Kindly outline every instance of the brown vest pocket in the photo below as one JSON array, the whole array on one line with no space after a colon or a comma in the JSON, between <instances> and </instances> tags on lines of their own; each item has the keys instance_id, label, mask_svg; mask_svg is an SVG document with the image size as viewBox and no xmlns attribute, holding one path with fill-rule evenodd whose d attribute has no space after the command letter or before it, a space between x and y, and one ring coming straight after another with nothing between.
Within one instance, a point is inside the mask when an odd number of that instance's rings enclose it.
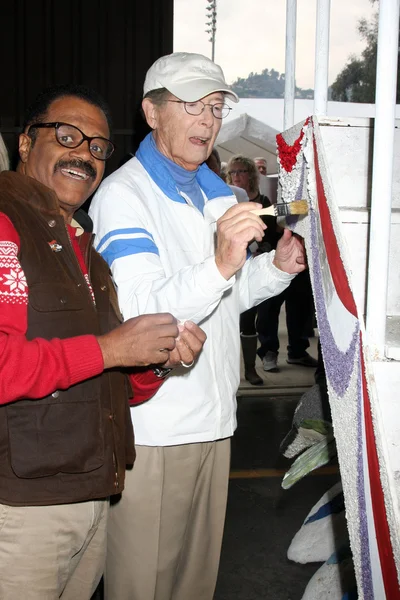
<instances>
[{"instance_id":1,"label":"brown vest pocket","mask_svg":"<svg viewBox=\"0 0 400 600\"><path fill-rule=\"evenodd\" d=\"M104 447L100 403L98 399L80 401L79 405L75 402L65 402L45 399L40 401L21 401L6 406L9 434L9 446L11 467L17 476L23 478L31 478L51 476L60 473L83 473L92 471L101 467L104 461Z\"/></svg>"}]
</instances>

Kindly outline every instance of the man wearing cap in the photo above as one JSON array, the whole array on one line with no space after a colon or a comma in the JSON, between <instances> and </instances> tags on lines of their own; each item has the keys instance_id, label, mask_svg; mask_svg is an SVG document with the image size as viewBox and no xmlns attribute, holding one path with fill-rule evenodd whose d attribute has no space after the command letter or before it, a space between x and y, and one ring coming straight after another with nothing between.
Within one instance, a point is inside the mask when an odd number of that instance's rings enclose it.
<instances>
[{"instance_id":1,"label":"man wearing cap","mask_svg":"<svg viewBox=\"0 0 400 600\"><path fill-rule=\"evenodd\" d=\"M142 141L136 156L105 180L93 201L91 211L96 233L96 247L110 265L118 290L119 301L124 318L150 312L171 311L182 323L189 319L201 325L208 337L199 360L194 364L185 364L174 372L153 399L131 411L136 433L137 459L121 499L113 508L109 525L108 558L105 581L106 600L211 600L215 590L226 506L230 456L230 438L236 427L236 393L239 382L239 313L285 289L296 273L305 269L301 243L287 230L276 252L246 260L248 243L254 239L261 241L265 227L261 219L250 211L262 206L251 202L238 204L229 187L203 163L211 152L223 118L231 111L225 99L237 102L238 98L227 86L221 68L199 54L175 53L158 59L148 71L144 86L143 113L153 132Z\"/></svg>"}]
</instances>

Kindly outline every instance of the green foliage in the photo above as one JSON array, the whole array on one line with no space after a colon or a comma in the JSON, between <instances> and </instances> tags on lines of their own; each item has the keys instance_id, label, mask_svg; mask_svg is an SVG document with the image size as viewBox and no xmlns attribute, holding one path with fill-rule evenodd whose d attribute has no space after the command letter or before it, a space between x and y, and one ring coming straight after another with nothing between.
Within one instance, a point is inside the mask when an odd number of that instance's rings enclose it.
<instances>
[{"instance_id":1,"label":"green foliage","mask_svg":"<svg viewBox=\"0 0 400 600\"><path fill-rule=\"evenodd\" d=\"M300 427L307 430L311 430L315 431L320 434L325 435L332 435L333 433L332 427L331 423L323 420L315 419L303 419L300 424Z\"/></svg>"},{"instance_id":2,"label":"green foliage","mask_svg":"<svg viewBox=\"0 0 400 600\"><path fill-rule=\"evenodd\" d=\"M358 24L358 30L361 37L366 43L366 47L361 54L361 58L351 55L348 62L339 74L331 87L332 100L348 102L375 103L376 71L377 57L378 19L378 13L376 13L371 20L361 19ZM397 89L397 102L400 102L400 81L399 64L398 66Z\"/></svg>"},{"instance_id":3,"label":"green foliage","mask_svg":"<svg viewBox=\"0 0 400 600\"><path fill-rule=\"evenodd\" d=\"M336 444L332 434L325 436L325 437L302 453L293 463L292 465L285 475L282 481L282 489L288 489L301 479L314 470L326 465L333 458L337 456Z\"/></svg>"},{"instance_id":4,"label":"green foliage","mask_svg":"<svg viewBox=\"0 0 400 600\"><path fill-rule=\"evenodd\" d=\"M284 98L285 75L273 69L265 69L260 73L250 73L247 78L239 78L232 84L231 88L242 98ZM313 98L314 91L311 89L304 90L296 87L296 98Z\"/></svg>"}]
</instances>

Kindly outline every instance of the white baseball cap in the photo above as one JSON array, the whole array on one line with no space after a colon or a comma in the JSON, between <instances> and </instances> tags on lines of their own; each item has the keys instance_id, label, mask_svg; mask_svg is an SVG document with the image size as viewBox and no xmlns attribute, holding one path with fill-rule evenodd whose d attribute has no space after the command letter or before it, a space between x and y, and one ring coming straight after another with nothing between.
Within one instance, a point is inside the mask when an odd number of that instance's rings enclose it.
<instances>
[{"instance_id":1,"label":"white baseball cap","mask_svg":"<svg viewBox=\"0 0 400 600\"><path fill-rule=\"evenodd\" d=\"M151 66L146 75L144 85L143 96L156 89L164 88L181 100L187 102L194 102L214 92L223 92L232 102L238 102L239 98L227 85L221 67L203 55L192 53L177 52L160 58Z\"/></svg>"}]
</instances>

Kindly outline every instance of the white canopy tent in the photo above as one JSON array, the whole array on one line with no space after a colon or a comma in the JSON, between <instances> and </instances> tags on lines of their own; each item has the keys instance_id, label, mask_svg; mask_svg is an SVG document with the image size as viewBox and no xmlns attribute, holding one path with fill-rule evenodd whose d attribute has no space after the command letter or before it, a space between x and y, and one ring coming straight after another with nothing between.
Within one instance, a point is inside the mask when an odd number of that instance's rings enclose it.
<instances>
[{"instance_id":1,"label":"white canopy tent","mask_svg":"<svg viewBox=\"0 0 400 600\"><path fill-rule=\"evenodd\" d=\"M276 136L278 131L265 123L245 113L244 113L224 124L217 139L217 148L222 161L228 161L234 154L242 154L251 158L262 156L267 159L269 173L277 173L276 148Z\"/></svg>"}]
</instances>

